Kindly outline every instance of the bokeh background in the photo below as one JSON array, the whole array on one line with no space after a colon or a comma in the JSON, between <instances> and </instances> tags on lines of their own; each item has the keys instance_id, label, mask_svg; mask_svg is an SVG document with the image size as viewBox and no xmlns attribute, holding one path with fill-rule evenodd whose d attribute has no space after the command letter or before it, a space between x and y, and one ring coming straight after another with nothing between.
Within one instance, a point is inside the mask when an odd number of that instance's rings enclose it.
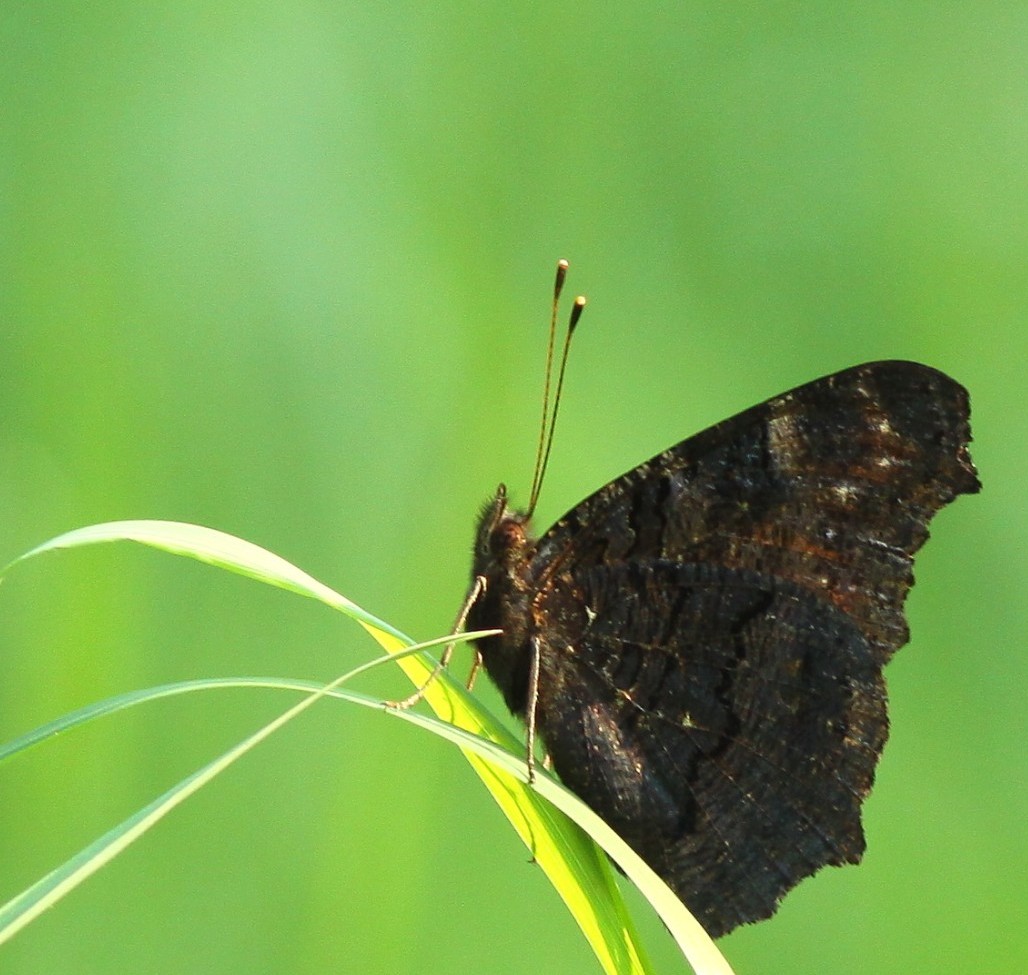
<instances>
[{"instance_id":1,"label":"bokeh background","mask_svg":"<svg viewBox=\"0 0 1028 975\"><path fill-rule=\"evenodd\" d=\"M1028 8L1016 4L600 3L7 3L0 16L0 563L66 529L112 519L155 516L220 527L278 552L419 639L445 633L464 593L473 515L502 478L524 499L535 445L547 303L556 258L572 260L569 290L588 294L539 520L546 525L592 489L682 437L785 388L860 361L892 356L928 361L971 389L976 457L986 489L938 516L908 605L914 637L889 668L894 729L865 818L871 848L860 869L827 870L792 893L775 920L737 932L722 944L740 973L1023 972L1028 964L1025 374L1028 361ZM571 919L463 761L451 748L385 716L326 702L254 753L0 951L4 973L597 972ZM316 604L174 557L125 545L53 555L21 567L0 587L0 735L4 740L76 707L121 691L197 676L263 674L329 679L378 651L355 626ZM128 712L50 742L0 769L0 897L6 899L293 701L283 693L240 691L191 696ZM662 927L630 894L660 972L685 971ZM405 694L400 672L387 668L361 685L370 693Z\"/></svg>"}]
</instances>

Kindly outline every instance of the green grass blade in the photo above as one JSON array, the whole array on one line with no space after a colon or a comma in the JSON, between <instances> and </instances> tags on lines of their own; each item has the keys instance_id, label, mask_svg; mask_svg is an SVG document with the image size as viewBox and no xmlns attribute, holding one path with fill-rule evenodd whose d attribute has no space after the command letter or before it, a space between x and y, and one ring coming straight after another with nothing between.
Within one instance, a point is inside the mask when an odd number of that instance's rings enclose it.
<instances>
[{"instance_id":1,"label":"green grass blade","mask_svg":"<svg viewBox=\"0 0 1028 975\"><path fill-rule=\"evenodd\" d=\"M324 696L326 689L320 687L277 718L215 760L191 775L98 839L76 855L0 908L0 945L6 941L116 856L200 788L283 725Z\"/></svg>"},{"instance_id":2,"label":"green grass blade","mask_svg":"<svg viewBox=\"0 0 1028 975\"><path fill-rule=\"evenodd\" d=\"M63 864L0 907L0 945L7 941L33 920L104 866L184 801L260 743L322 698L338 691L340 685L370 665L362 665L327 685L316 685L302 700L216 759L184 779L140 810L113 828ZM224 682L191 681L124 695L79 710L61 720L59 730L64 730L114 711L176 693L225 686ZM30 734L5 748L9 756L42 740L39 736ZM412 654L449 641L449 637L406 648L405 654ZM381 658L378 663L393 660L392 656ZM373 705L381 709L384 703L375 701ZM47 727L53 733L54 722Z\"/></svg>"}]
</instances>

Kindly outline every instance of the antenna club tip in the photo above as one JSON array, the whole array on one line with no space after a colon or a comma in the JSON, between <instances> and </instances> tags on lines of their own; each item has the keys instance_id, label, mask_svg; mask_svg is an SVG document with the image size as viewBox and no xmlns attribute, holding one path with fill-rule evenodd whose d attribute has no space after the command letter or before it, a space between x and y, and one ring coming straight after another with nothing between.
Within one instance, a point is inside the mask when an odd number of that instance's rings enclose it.
<instances>
[{"instance_id":1,"label":"antenna club tip","mask_svg":"<svg viewBox=\"0 0 1028 975\"><path fill-rule=\"evenodd\" d=\"M575 299L570 315L568 329L568 337L569 341L578 323L586 304L586 297L579 295Z\"/></svg>"},{"instance_id":2,"label":"antenna club tip","mask_svg":"<svg viewBox=\"0 0 1028 975\"><path fill-rule=\"evenodd\" d=\"M556 275L554 289L554 314L556 311L556 305L562 291L568 268L568 262L563 259L557 262Z\"/></svg>"}]
</instances>

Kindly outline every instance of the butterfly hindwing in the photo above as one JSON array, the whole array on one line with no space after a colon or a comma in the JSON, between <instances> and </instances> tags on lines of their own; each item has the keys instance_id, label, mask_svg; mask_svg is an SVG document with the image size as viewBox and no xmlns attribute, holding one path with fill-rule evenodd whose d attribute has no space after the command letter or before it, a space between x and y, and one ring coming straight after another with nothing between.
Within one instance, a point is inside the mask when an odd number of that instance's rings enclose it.
<instances>
[{"instance_id":1,"label":"butterfly hindwing","mask_svg":"<svg viewBox=\"0 0 1028 975\"><path fill-rule=\"evenodd\" d=\"M745 571L690 564L632 562L592 568L554 583L541 605L565 621L558 634L540 634L539 725L557 773L659 872L714 936L771 913L784 891L825 864L857 861L864 848L858 809L871 784L887 726L880 669L864 636L841 612L792 584Z\"/></svg>"}]
</instances>

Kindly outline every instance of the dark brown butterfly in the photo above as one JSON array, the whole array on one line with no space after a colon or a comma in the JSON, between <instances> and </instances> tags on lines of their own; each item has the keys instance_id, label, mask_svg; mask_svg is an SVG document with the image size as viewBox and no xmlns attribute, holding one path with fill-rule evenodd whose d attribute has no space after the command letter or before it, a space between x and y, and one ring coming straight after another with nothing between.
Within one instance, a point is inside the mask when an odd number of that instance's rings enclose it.
<instances>
[{"instance_id":1,"label":"dark brown butterfly","mask_svg":"<svg viewBox=\"0 0 1028 975\"><path fill-rule=\"evenodd\" d=\"M503 486L481 514L474 553L468 627L504 631L478 643L481 660L511 709L541 735L556 773L651 865L715 937L772 914L786 891L824 865L859 862L865 845L859 814L888 731L883 666L909 637L902 606L912 582L912 557L928 537L928 520L958 495L981 488L967 448L970 439L968 394L960 385L929 366L885 360L851 368L777 396L672 447L606 485L576 506L536 540L526 514L510 510Z\"/></svg>"}]
</instances>

